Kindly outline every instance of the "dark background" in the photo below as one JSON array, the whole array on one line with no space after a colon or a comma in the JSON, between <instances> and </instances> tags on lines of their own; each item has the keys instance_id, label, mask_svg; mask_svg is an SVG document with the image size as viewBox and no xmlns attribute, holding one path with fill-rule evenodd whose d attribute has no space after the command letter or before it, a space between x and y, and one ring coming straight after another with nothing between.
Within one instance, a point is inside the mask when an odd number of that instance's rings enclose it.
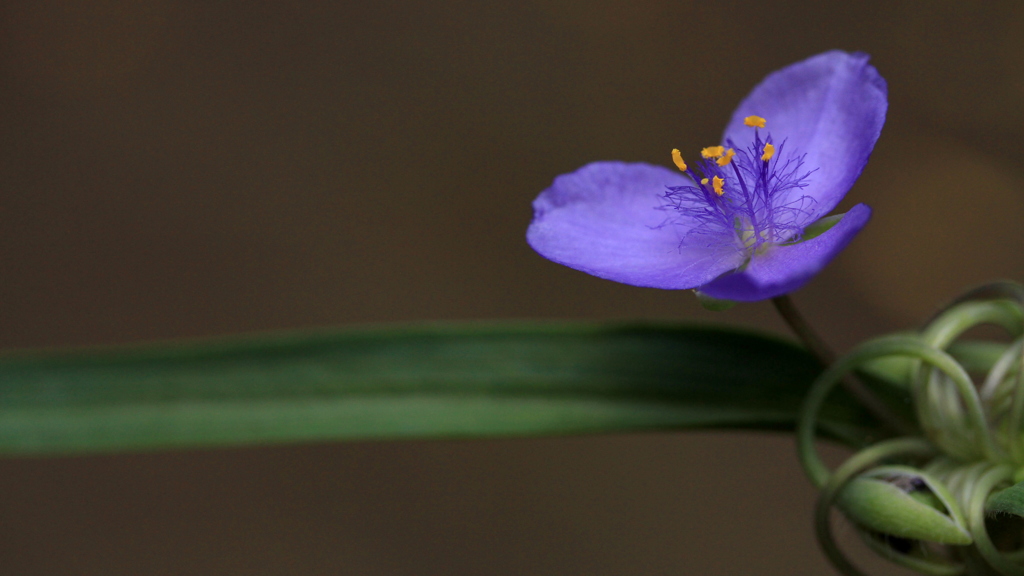
<instances>
[{"instance_id":1,"label":"dark background","mask_svg":"<svg viewBox=\"0 0 1024 576\"><path fill-rule=\"evenodd\" d=\"M839 350L880 332L912 327L959 290L994 277L1024 277L1024 138L1024 7L1014 0L974 3L948 0L823 2L520 1L232 2L18 0L0 5L0 346L7 348L108 343L366 322L482 318L649 318L723 322L785 333L766 302L714 314L702 311L691 294L626 287L557 266L532 253L523 240L532 198L557 175L599 158L670 164L669 151L714 145L735 104L768 72L830 48L868 51L891 88L889 118L870 165L843 205L866 201L875 208L875 220L831 267L793 297ZM52 459L0 460L0 562L3 574L245 574L471 575L830 574L810 531L813 492L798 468L789 437L757 434L685 433L533 440L360 443Z\"/></svg>"}]
</instances>

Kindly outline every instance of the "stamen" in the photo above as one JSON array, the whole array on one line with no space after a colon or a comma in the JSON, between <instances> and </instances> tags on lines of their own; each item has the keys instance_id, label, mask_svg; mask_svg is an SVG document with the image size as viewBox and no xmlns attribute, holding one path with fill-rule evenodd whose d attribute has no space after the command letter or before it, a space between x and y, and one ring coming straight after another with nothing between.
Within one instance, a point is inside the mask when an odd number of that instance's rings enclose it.
<instances>
[{"instance_id":1,"label":"stamen","mask_svg":"<svg viewBox=\"0 0 1024 576\"><path fill-rule=\"evenodd\" d=\"M701 153L702 157L706 159L711 158L718 158L722 157L725 151L724 146L710 146L702 149Z\"/></svg>"},{"instance_id":2,"label":"stamen","mask_svg":"<svg viewBox=\"0 0 1024 576\"><path fill-rule=\"evenodd\" d=\"M663 225L685 224L689 229L680 243L697 246L731 247L748 257L765 246L798 241L803 233L803 224L815 210L815 200L802 192L815 169L804 169L805 154L795 154L781 141L776 145L761 128L767 124L764 119L756 116L745 119L755 130L746 144L726 139L721 146L711 146L703 149L697 165L685 168L689 184L667 187L664 205L658 208L678 212L680 220L668 216ZM678 150L672 150L673 159L680 168L686 166Z\"/></svg>"},{"instance_id":3,"label":"stamen","mask_svg":"<svg viewBox=\"0 0 1024 576\"><path fill-rule=\"evenodd\" d=\"M724 155L716 161L718 165L723 167L727 165L731 162L732 158L735 154L734 149L730 148L725 151Z\"/></svg>"},{"instance_id":4,"label":"stamen","mask_svg":"<svg viewBox=\"0 0 1024 576\"><path fill-rule=\"evenodd\" d=\"M744 124L749 127L764 128L766 124L766 119L758 116L753 115L744 118Z\"/></svg>"},{"instance_id":5,"label":"stamen","mask_svg":"<svg viewBox=\"0 0 1024 576\"><path fill-rule=\"evenodd\" d=\"M673 161L678 169L683 172L687 172L687 166L683 160L681 153L679 149L672 149L672 157Z\"/></svg>"}]
</instances>

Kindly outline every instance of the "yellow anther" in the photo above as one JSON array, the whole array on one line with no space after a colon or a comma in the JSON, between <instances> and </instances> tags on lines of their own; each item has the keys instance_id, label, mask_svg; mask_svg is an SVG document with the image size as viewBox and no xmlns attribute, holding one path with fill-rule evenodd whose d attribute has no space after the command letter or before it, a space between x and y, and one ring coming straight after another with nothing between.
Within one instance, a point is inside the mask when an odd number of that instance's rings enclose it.
<instances>
[{"instance_id":1,"label":"yellow anther","mask_svg":"<svg viewBox=\"0 0 1024 576\"><path fill-rule=\"evenodd\" d=\"M676 149L672 149L672 157L673 161L679 170L685 172L687 171L687 166L682 158L680 150Z\"/></svg>"},{"instance_id":2,"label":"yellow anther","mask_svg":"<svg viewBox=\"0 0 1024 576\"><path fill-rule=\"evenodd\" d=\"M725 150L724 146L710 146L702 149L701 154L703 158L720 158L724 154Z\"/></svg>"},{"instance_id":3,"label":"yellow anther","mask_svg":"<svg viewBox=\"0 0 1024 576\"><path fill-rule=\"evenodd\" d=\"M732 158L735 154L734 150L731 148L726 150L722 157L716 161L719 166L725 166L730 163Z\"/></svg>"},{"instance_id":4,"label":"yellow anther","mask_svg":"<svg viewBox=\"0 0 1024 576\"><path fill-rule=\"evenodd\" d=\"M716 195L721 196L724 194L724 180L716 175L713 179L713 188Z\"/></svg>"},{"instance_id":5,"label":"yellow anther","mask_svg":"<svg viewBox=\"0 0 1024 576\"><path fill-rule=\"evenodd\" d=\"M709 183L709 179L708 178L704 178L700 181L702 185L706 185Z\"/></svg>"},{"instance_id":6,"label":"yellow anther","mask_svg":"<svg viewBox=\"0 0 1024 576\"><path fill-rule=\"evenodd\" d=\"M744 124L749 127L764 128L766 124L766 119L762 117L752 115L744 118Z\"/></svg>"},{"instance_id":7,"label":"yellow anther","mask_svg":"<svg viewBox=\"0 0 1024 576\"><path fill-rule=\"evenodd\" d=\"M764 152L760 160L768 162L773 156L775 152L775 147L770 143L766 143L764 147Z\"/></svg>"}]
</instances>

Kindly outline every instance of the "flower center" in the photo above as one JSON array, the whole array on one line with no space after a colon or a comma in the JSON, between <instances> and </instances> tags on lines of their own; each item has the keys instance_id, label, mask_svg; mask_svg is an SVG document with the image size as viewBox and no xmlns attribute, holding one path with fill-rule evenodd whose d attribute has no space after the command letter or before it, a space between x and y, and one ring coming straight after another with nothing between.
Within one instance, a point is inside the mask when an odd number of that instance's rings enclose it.
<instances>
[{"instance_id":1,"label":"flower center","mask_svg":"<svg viewBox=\"0 0 1024 576\"><path fill-rule=\"evenodd\" d=\"M761 129L765 128L767 120L758 116L748 116L743 123L753 129L752 140L745 146L739 146L730 138L722 145L707 147L701 150L701 158L695 170L685 163L678 148L671 152L676 166L690 177L694 184L666 187L664 208L679 213L678 221L689 229L683 242L711 247L730 243L749 256L772 245L799 240L815 200L801 193L812 170L803 170L805 155L789 153L785 148L785 142L775 145L769 132L762 139Z\"/></svg>"}]
</instances>

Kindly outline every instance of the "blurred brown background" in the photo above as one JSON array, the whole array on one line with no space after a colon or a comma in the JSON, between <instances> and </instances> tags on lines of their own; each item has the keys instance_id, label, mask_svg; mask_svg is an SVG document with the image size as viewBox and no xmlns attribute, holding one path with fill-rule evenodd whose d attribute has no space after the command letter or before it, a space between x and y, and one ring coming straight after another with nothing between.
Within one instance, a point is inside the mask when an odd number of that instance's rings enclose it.
<instances>
[{"instance_id":1,"label":"blurred brown background","mask_svg":"<svg viewBox=\"0 0 1024 576\"><path fill-rule=\"evenodd\" d=\"M871 163L846 203L867 202L876 209L874 221L834 264L794 298L840 350L879 332L910 327L964 287L997 277L1024 278L1024 7L1014 0L968 3L949 0L822 2L523 1L238 2L10 1L0 5L0 343L5 348L105 343L366 322L482 318L650 318L726 322L784 333L768 304L743 305L720 315L703 312L689 293L648 290L614 284L557 266L532 253L523 240L533 197L557 175L599 158L668 163L671 147L693 150L715 142L733 107L766 73L831 47L869 52L890 86L890 117ZM0 460L0 571L5 574L248 574L469 575L828 574L809 527L813 493L797 467L789 437L746 434L692 433L536 440L365 443L57 459Z\"/></svg>"}]
</instances>

